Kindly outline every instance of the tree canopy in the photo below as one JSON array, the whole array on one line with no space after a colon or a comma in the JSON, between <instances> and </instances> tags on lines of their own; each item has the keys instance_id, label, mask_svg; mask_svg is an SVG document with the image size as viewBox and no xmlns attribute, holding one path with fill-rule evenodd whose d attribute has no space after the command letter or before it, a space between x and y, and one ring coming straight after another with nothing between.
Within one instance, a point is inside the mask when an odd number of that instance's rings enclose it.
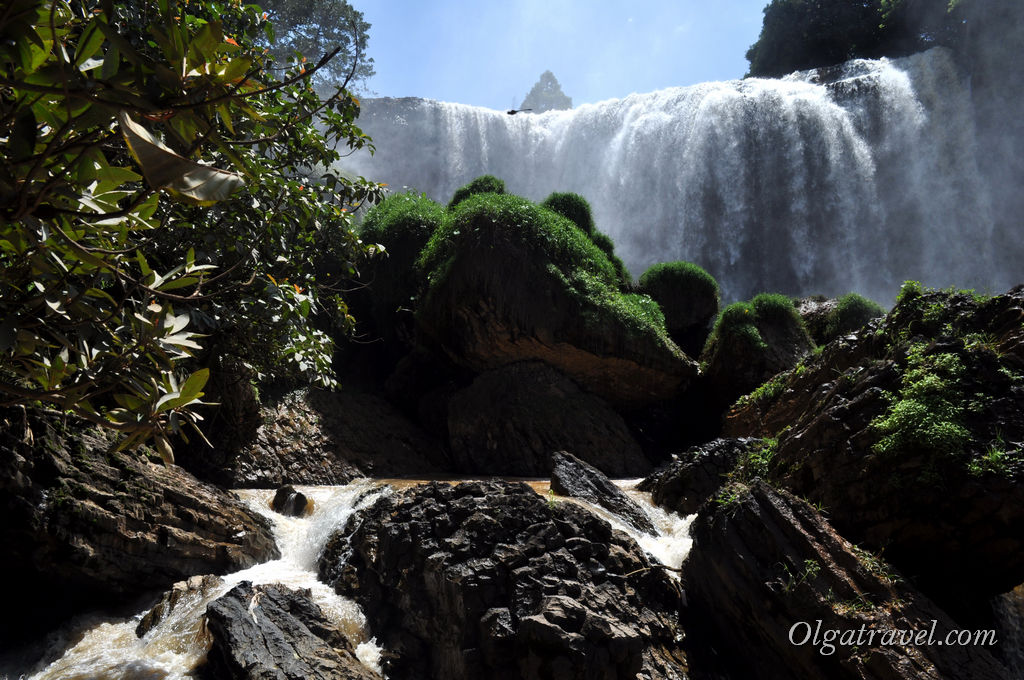
<instances>
[{"instance_id":1,"label":"tree canopy","mask_svg":"<svg viewBox=\"0 0 1024 680\"><path fill-rule=\"evenodd\" d=\"M572 98L564 94L555 76L549 69L541 74L538 81L526 96L519 108L524 109L529 109L536 113L540 113L551 110L564 110L572 108Z\"/></svg>"},{"instance_id":2,"label":"tree canopy","mask_svg":"<svg viewBox=\"0 0 1024 680\"><path fill-rule=\"evenodd\" d=\"M171 436L194 424L213 355L233 355L259 377L312 380L331 385L331 331L351 323L338 287L368 250L352 232L352 209L382 196L382 185L337 177L329 168L341 149L367 147L371 141L354 125L360 103L343 88L321 100L309 79L329 62L299 63L278 73L269 71L263 45L273 31L259 6L229 3L32 0L10 0L0 22L0 334L0 403L54 407L124 433L123 446L152 439L166 459L171 457Z\"/></svg>"},{"instance_id":3,"label":"tree canopy","mask_svg":"<svg viewBox=\"0 0 1024 680\"><path fill-rule=\"evenodd\" d=\"M937 44L955 44L958 37L963 2L944 0L773 0L765 9L761 34L745 55L750 64L749 75L759 77L778 77L794 71L832 65L854 58L869 58L904 55Z\"/></svg>"},{"instance_id":4,"label":"tree canopy","mask_svg":"<svg viewBox=\"0 0 1024 680\"><path fill-rule=\"evenodd\" d=\"M363 18L362 13L353 8L346 0L262 0L260 4L267 13L274 30L274 39L269 50L279 64L304 56L316 60L338 48L336 56L313 76L314 83L330 86L347 80L351 86L364 81L374 75L373 59L365 56L370 26Z\"/></svg>"}]
</instances>

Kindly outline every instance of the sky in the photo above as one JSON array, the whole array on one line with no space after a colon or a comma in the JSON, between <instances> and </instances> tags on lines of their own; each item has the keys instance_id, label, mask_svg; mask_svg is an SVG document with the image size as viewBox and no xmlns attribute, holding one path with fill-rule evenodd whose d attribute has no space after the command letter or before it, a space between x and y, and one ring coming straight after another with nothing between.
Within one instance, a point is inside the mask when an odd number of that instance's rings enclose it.
<instances>
[{"instance_id":1,"label":"sky","mask_svg":"<svg viewBox=\"0 0 1024 680\"><path fill-rule=\"evenodd\" d=\"M770 0L641 0L615 2L603 0L349 0L370 24L368 56L373 57L377 74L363 87L364 94L395 97L414 96L504 110L518 106L544 70L551 70L575 106L666 88L708 81L741 78L747 70L746 51L759 35L764 8Z\"/></svg>"}]
</instances>

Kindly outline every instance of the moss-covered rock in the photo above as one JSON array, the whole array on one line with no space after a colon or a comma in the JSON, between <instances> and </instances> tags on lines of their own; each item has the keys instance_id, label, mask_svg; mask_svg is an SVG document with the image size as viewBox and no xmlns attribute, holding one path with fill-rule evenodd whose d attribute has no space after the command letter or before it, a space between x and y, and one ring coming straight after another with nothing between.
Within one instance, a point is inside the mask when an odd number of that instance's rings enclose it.
<instances>
[{"instance_id":1,"label":"moss-covered rock","mask_svg":"<svg viewBox=\"0 0 1024 680\"><path fill-rule=\"evenodd\" d=\"M873 319L879 318L885 315L885 309L877 303L856 293L850 292L838 298L829 298L819 295L797 299L795 304L814 342L819 345L826 344L839 337L855 331Z\"/></svg>"},{"instance_id":2,"label":"moss-covered rock","mask_svg":"<svg viewBox=\"0 0 1024 680\"><path fill-rule=\"evenodd\" d=\"M885 549L887 558L905 573L913 575L930 596L960 612L973 606L986 607L988 598L1024 582L1024 287L990 299L959 291L927 292L911 283L884 320L841 337L776 380L777 386L733 408L724 427L731 436L777 437L778 444L767 473L771 480L828 508L832 523L846 536L874 550Z\"/></svg>"},{"instance_id":3,"label":"moss-covered rock","mask_svg":"<svg viewBox=\"0 0 1024 680\"><path fill-rule=\"evenodd\" d=\"M538 359L553 365L584 388L619 404L641 403L671 396L696 373L696 365L669 339L659 307L647 296L621 294L614 266L597 246L569 220L517 196L491 194L469 197L450 213L424 250L419 263L425 279L425 293L417 312L420 325L455 362L480 372L519 360Z\"/></svg>"},{"instance_id":4,"label":"moss-covered rock","mask_svg":"<svg viewBox=\"0 0 1024 680\"><path fill-rule=\"evenodd\" d=\"M453 209L460 203L472 195L488 193L502 194L506 193L505 181L492 175L484 175L478 177L456 190L447 206L449 210Z\"/></svg>"},{"instance_id":5,"label":"moss-covered rock","mask_svg":"<svg viewBox=\"0 0 1024 680\"><path fill-rule=\"evenodd\" d=\"M579 194L567 192L552 192L540 205L567 218L589 236L594 235L595 227L589 202Z\"/></svg>"},{"instance_id":6,"label":"moss-covered rock","mask_svg":"<svg viewBox=\"0 0 1024 680\"><path fill-rule=\"evenodd\" d=\"M687 262L678 261L654 264L639 279L638 288L656 301L664 313L668 332L685 351L692 356L698 356L707 339L711 322L718 312L720 296L719 287L715 279L698 265Z\"/></svg>"},{"instance_id":7,"label":"moss-covered rock","mask_svg":"<svg viewBox=\"0 0 1024 680\"><path fill-rule=\"evenodd\" d=\"M813 343L791 299L783 295L762 293L749 302L736 302L723 309L701 355L712 398L723 407L757 387L776 374L792 367L813 348Z\"/></svg>"},{"instance_id":8,"label":"moss-covered rock","mask_svg":"<svg viewBox=\"0 0 1024 680\"><path fill-rule=\"evenodd\" d=\"M361 227L360 236L364 242L382 244L386 250L384 256L376 258L366 267L363 278L368 287L368 308L373 327L373 335L384 339L386 345L400 344L395 353L402 354L410 348L413 325L412 312L420 280L414 266L420 252L443 221L444 209L424 195L409 192L391 195L368 212Z\"/></svg>"}]
</instances>

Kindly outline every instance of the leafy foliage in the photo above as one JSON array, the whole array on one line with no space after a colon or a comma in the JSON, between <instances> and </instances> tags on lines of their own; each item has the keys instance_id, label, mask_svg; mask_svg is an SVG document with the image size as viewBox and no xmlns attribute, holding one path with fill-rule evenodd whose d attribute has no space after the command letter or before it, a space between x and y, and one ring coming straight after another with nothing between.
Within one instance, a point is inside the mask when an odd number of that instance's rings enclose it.
<instances>
[{"instance_id":1,"label":"leafy foliage","mask_svg":"<svg viewBox=\"0 0 1024 680\"><path fill-rule=\"evenodd\" d=\"M382 187L360 180L350 182L321 171L339 155L334 146L364 147L370 142L353 123L359 103L343 90L322 102L307 78L326 63L292 69L278 79L268 73L261 43L272 30L256 5L12 0L0 29L0 195L3 207L0 234L0 394L5 403L42 403L126 433L123 447L153 437L163 456L171 458L169 437L197 419L194 409L210 372L198 360L204 352L234 353L263 374L274 371L330 383L330 339L309 323L318 310L345 318L343 303L316 269L329 254L342 260L341 274L350 274L364 249L350 230L351 206L380 197Z\"/></svg>"},{"instance_id":2,"label":"leafy foliage","mask_svg":"<svg viewBox=\"0 0 1024 680\"><path fill-rule=\"evenodd\" d=\"M504 181L492 175L483 175L473 180L457 190L448 204L447 207L450 211L467 198L473 195L485 193L491 193L504 194L506 190Z\"/></svg>"},{"instance_id":3,"label":"leafy foliage","mask_svg":"<svg viewBox=\"0 0 1024 680\"><path fill-rule=\"evenodd\" d=\"M849 293L839 298L835 307L830 311L826 320L824 334L826 338L832 339L859 329L869 321L885 315L885 311L880 305L856 293Z\"/></svg>"},{"instance_id":4,"label":"leafy foliage","mask_svg":"<svg viewBox=\"0 0 1024 680\"><path fill-rule=\"evenodd\" d=\"M749 75L760 77L778 77L794 71L832 65L854 58L872 58L885 55L896 56L913 52L937 44L957 44L962 28L962 3L951 3L947 0L871 0L867 2L852 0L773 0L765 9L761 34L745 55L750 63Z\"/></svg>"},{"instance_id":5,"label":"leafy foliage","mask_svg":"<svg viewBox=\"0 0 1024 680\"><path fill-rule=\"evenodd\" d=\"M548 70L542 73L538 81L531 89L524 99L519 108L532 110L535 114L553 110L564 110L572 108L572 99L564 94L557 80L552 71Z\"/></svg>"}]
</instances>

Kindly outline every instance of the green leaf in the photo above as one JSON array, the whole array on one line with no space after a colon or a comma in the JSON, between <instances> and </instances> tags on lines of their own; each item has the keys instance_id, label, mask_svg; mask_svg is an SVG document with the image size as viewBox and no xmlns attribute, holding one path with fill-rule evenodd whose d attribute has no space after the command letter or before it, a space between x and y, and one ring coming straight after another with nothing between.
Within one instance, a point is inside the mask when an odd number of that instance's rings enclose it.
<instances>
[{"instance_id":1,"label":"green leaf","mask_svg":"<svg viewBox=\"0 0 1024 680\"><path fill-rule=\"evenodd\" d=\"M141 168L148 183L155 188L163 189L176 198L198 205L210 205L227 198L245 185L244 179L236 173L196 163L177 154L162 143L143 127L131 120L124 110L117 114L122 133L134 158Z\"/></svg>"},{"instance_id":2,"label":"green leaf","mask_svg":"<svg viewBox=\"0 0 1024 680\"><path fill-rule=\"evenodd\" d=\"M187 398L189 402L197 399L203 395L202 390L209 378L210 372L208 368L204 368L191 374L180 389L182 398Z\"/></svg>"},{"instance_id":3,"label":"green leaf","mask_svg":"<svg viewBox=\"0 0 1024 680\"><path fill-rule=\"evenodd\" d=\"M105 16L101 14L95 16L86 26L82 33L78 43L75 55L74 66L79 67L81 71L89 70L83 67L86 61L92 57L100 48L104 40L104 32L99 28L99 24L105 23Z\"/></svg>"}]
</instances>

